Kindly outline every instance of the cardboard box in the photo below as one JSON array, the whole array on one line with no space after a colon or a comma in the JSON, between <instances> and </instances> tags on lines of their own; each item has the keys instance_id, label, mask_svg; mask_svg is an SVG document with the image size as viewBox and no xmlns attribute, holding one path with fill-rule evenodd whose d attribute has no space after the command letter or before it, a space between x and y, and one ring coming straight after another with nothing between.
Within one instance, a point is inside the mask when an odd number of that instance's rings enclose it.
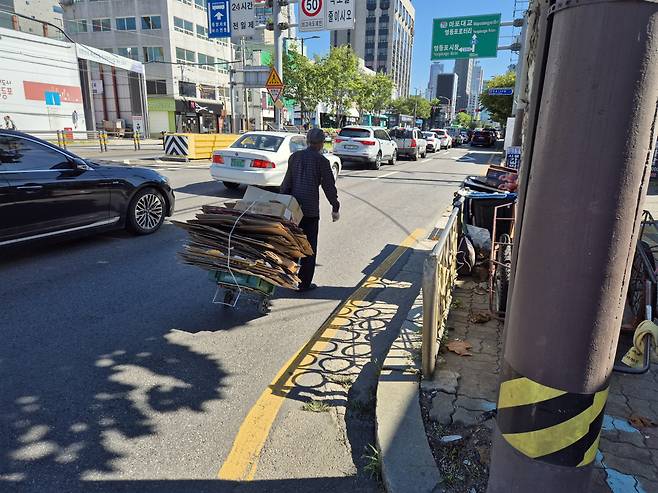
<instances>
[{"instance_id":1,"label":"cardboard box","mask_svg":"<svg viewBox=\"0 0 658 493\"><path fill-rule=\"evenodd\" d=\"M303 213L296 199L290 195L278 194L261 189L253 186L249 186L246 191L244 197L235 204L235 209L243 211L248 210L253 213L271 216L290 221L298 225L303 217Z\"/></svg>"}]
</instances>

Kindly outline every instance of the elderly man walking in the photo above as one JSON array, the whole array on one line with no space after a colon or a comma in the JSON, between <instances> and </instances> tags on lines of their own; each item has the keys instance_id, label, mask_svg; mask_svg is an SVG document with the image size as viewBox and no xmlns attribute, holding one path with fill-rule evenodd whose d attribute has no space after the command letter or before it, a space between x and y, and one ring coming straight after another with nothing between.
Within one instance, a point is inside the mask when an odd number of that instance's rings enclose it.
<instances>
[{"instance_id":1,"label":"elderly man walking","mask_svg":"<svg viewBox=\"0 0 658 493\"><path fill-rule=\"evenodd\" d=\"M313 256L302 258L299 276L301 281L299 291L303 292L312 290L318 287L312 282L315 271L320 212L319 200L319 188L322 188L327 199L332 206L332 218L335 223L340 217L339 211L340 207L336 186L330 163L321 153L325 138L324 133L321 129L313 128L307 134L308 149L295 152L289 158L287 172L281 186L281 193L291 195L299 202L304 216L300 223L300 227L305 233L314 252Z\"/></svg>"}]
</instances>

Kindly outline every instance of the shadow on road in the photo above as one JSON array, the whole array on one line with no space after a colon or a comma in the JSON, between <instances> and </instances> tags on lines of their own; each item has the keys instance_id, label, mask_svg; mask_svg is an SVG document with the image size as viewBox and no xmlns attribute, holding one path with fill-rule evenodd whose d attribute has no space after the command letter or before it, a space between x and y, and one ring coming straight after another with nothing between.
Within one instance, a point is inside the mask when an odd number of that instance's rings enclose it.
<instances>
[{"instance_id":1,"label":"shadow on road","mask_svg":"<svg viewBox=\"0 0 658 493\"><path fill-rule=\"evenodd\" d=\"M501 156L500 152L495 149L477 148L471 148L465 155L457 159L456 162L466 163L478 165L486 165L497 164L496 156Z\"/></svg>"},{"instance_id":2,"label":"shadow on road","mask_svg":"<svg viewBox=\"0 0 658 493\"><path fill-rule=\"evenodd\" d=\"M191 195L226 198L242 199L246 188L242 187L235 189L229 190L222 184L213 180L209 181L189 184L179 188L175 189L175 193L183 193Z\"/></svg>"}]
</instances>

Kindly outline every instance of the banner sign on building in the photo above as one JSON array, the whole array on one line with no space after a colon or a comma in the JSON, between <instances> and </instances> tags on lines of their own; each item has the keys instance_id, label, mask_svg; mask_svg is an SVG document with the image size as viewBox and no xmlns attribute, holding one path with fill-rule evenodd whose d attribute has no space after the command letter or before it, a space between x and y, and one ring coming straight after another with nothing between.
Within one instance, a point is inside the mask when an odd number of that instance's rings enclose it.
<instances>
[{"instance_id":1,"label":"banner sign on building","mask_svg":"<svg viewBox=\"0 0 658 493\"><path fill-rule=\"evenodd\" d=\"M431 60L436 60L469 58L495 58L497 54L501 19L501 14L492 14L487 15L434 19L433 30Z\"/></svg>"},{"instance_id":2,"label":"banner sign on building","mask_svg":"<svg viewBox=\"0 0 658 493\"><path fill-rule=\"evenodd\" d=\"M256 9L253 1L241 0L230 0L231 13L230 11L231 30L232 38L250 37L256 35Z\"/></svg>"},{"instance_id":3,"label":"banner sign on building","mask_svg":"<svg viewBox=\"0 0 658 493\"><path fill-rule=\"evenodd\" d=\"M230 0L208 0L207 4L208 20L208 38L222 38L231 37L231 25L230 4Z\"/></svg>"}]
</instances>

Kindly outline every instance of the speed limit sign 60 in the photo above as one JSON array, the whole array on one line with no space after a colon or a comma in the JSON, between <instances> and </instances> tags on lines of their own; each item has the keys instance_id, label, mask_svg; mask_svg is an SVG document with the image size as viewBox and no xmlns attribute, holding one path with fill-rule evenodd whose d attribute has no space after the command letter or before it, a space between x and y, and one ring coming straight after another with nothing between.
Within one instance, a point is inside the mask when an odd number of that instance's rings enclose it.
<instances>
[{"instance_id":1,"label":"speed limit sign 60","mask_svg":"<svg viewBox=\"0 0 658 493\"><path fill-rule=\"evenodd\" d=\"M305 15L309 17L314 17L321 13L323 5L323 0L302 0L301 4L302 10Z\"/></svg>"},{"instance_id":2,"label":"speed limit sign 60","mask_svg":"<svg viewBox=\"0 0 658 493\"><path fill-rule=\"evenodd\" d=\"M305 32L320 31L326 29L326 23L325 0L301 0L300 5L300 18L299 27L300 31Z\"/></svg>"}]
</instances>

